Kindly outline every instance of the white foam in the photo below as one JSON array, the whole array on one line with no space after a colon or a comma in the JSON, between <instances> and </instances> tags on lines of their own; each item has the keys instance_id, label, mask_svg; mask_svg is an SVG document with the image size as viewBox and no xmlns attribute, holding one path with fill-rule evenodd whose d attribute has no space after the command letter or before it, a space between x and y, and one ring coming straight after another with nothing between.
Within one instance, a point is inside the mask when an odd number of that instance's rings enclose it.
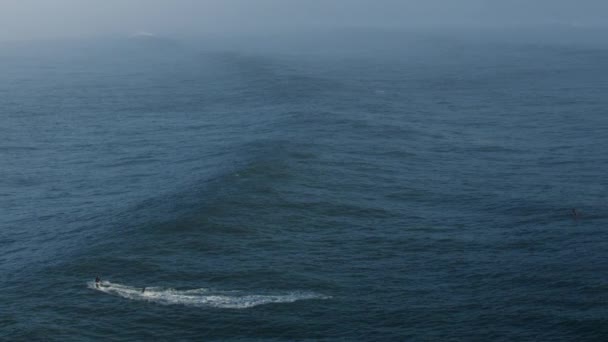
<instances>
[{"instance_id":1,"label":"white foam","mask_svg":"<svg viewBox=\"0 0 608 342\"><path fill-rule=\"evenodd\" d=\"M320 299L328 299L330 297L311 292L303 292L299 291L276 294L247 294L240 291L217 291L203 288L186 290L178 290L170 288L147 287L143 293L141 288L133 287L125 285L112 283L104 280L98 288L93 281L87 284L89 288L109 294L118 296L132 300L136 300L152 302L164 305L181 305L201 307L211 307L237 309L251 308L260 305L275 303L290 303L301 300Z\"/></svg>"}]
</instances>

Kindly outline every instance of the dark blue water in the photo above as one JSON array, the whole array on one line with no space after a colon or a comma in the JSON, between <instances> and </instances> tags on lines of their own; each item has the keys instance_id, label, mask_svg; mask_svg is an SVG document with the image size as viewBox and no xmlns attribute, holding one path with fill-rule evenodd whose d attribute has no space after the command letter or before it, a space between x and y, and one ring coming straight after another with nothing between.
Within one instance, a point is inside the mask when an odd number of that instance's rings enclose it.
<instances>
[{"instance_id":1,"label":"dark blue water","mask_svg":"<svg viewBox=\"0 0 608 342\"><path fill-rule=\"evenodd\" d=\"M0 340L347 340L605 340L608 336L608 177L608 49L588 46L430 42L416 41L395 48L349 45L302 51L238 48L220 50L180 45L82 46L75 43L54 47L9 46L0 55ZM99 290L91 283L97 274L104 280ZM575 219L569 213L573 207L582 215Z\"/></svg>"}]
</instances>

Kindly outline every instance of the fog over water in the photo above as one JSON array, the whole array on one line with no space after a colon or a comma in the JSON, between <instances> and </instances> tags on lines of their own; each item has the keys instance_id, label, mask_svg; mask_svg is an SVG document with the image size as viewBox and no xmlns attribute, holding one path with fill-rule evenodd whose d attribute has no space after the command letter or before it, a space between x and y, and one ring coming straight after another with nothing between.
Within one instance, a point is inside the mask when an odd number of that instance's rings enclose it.
<instances>
[{"instance_id":1,"label":"fog over water","mask_svg":"<svg viewBox=\"0 0 608 342\"><path fill-rule=\"evenodd\" d=\"M608 51L607 0L0 0L0 341L608 341L608 176Z\"/></svg>"},{"instance_id":2,"label":"fog over water","mask_svg":"<svg viewBox=\"0 0 608 342\"><path fill-rule=\"evenodd\" d=\"M459 0L454 1L432 0L336 0L332 1L312 0L305 1L287 0L179 0L171 1L149 0L104 1L92 0L66 0L46 1L24 0L1 0L0 5L0 41L13 40L55 38L70 38L139 32L143 31L169 35L194 35L231 32L236 33L256 31L276 31L327 28L354 27L427 28L461 27L470 28L503 28L561 26L572 27L602 27L608 8L608 2L599 0L539 0L535 1Z\"/></svg>"}]
</instances>

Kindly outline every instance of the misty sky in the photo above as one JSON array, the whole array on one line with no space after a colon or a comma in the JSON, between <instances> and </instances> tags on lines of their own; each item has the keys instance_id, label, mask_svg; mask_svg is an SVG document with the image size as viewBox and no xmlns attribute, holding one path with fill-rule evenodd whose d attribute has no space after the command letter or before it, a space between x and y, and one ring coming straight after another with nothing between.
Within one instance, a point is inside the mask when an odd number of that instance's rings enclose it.
<instances>
[{"instance_id":1,"label":"misty sky","mask_svg":"<svg viewBox=\"0 0 608 342\"><path fill-rule=\"evenodd\" d=\"M608 17L608 0L276 0L0 0L0 40L42 39L46 38L79 37L112 34L128 34L143 31L164 35L259 31L310 29L339 27L400 27L409 28L424 27L528 27L554 25L591 26L602 26Z\"/></svg>"}]
</instances>

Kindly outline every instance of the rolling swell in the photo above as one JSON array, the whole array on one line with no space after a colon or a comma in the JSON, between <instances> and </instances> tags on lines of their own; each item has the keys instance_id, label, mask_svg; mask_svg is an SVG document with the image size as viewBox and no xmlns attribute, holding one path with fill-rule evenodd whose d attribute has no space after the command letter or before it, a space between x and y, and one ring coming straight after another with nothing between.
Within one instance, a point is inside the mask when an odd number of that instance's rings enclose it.
<instances>
[{"instance_id":1,"label":"rolling swell","mask_svg":"<svg viewBox=\"0 0 608 342\"><path fill-rule=\"evenodd\" d=\"M0 263L3 272L0 340L148 339L221 340L518 340L599 340L606 332L602 296L607 272L603 169L606 137L602 129L605 99L585 90L589 82L605 65L577 67L599 59L578 56L579 65L550 52L554 66L539 65L540 57L525 62L496 53L479 66L478 60L447 60L438 53L426 63L420 59L348 56L301 57L261 53L197 54L174 64L133 56L125 62L104 64L96 74L63 79L63 73L47 69L6 98L8 148L3 149L2 205L10 210L2 219ZM110 284L114 296L89 289L85 284L98 274ZM584 213L578 220L568 216L572 206ZM534 70L539 78L525 79L523 71ZM136 291L150 286L149 297ZM328 296L327 300L293 300Z\"/></svg>"}]
</instances>

